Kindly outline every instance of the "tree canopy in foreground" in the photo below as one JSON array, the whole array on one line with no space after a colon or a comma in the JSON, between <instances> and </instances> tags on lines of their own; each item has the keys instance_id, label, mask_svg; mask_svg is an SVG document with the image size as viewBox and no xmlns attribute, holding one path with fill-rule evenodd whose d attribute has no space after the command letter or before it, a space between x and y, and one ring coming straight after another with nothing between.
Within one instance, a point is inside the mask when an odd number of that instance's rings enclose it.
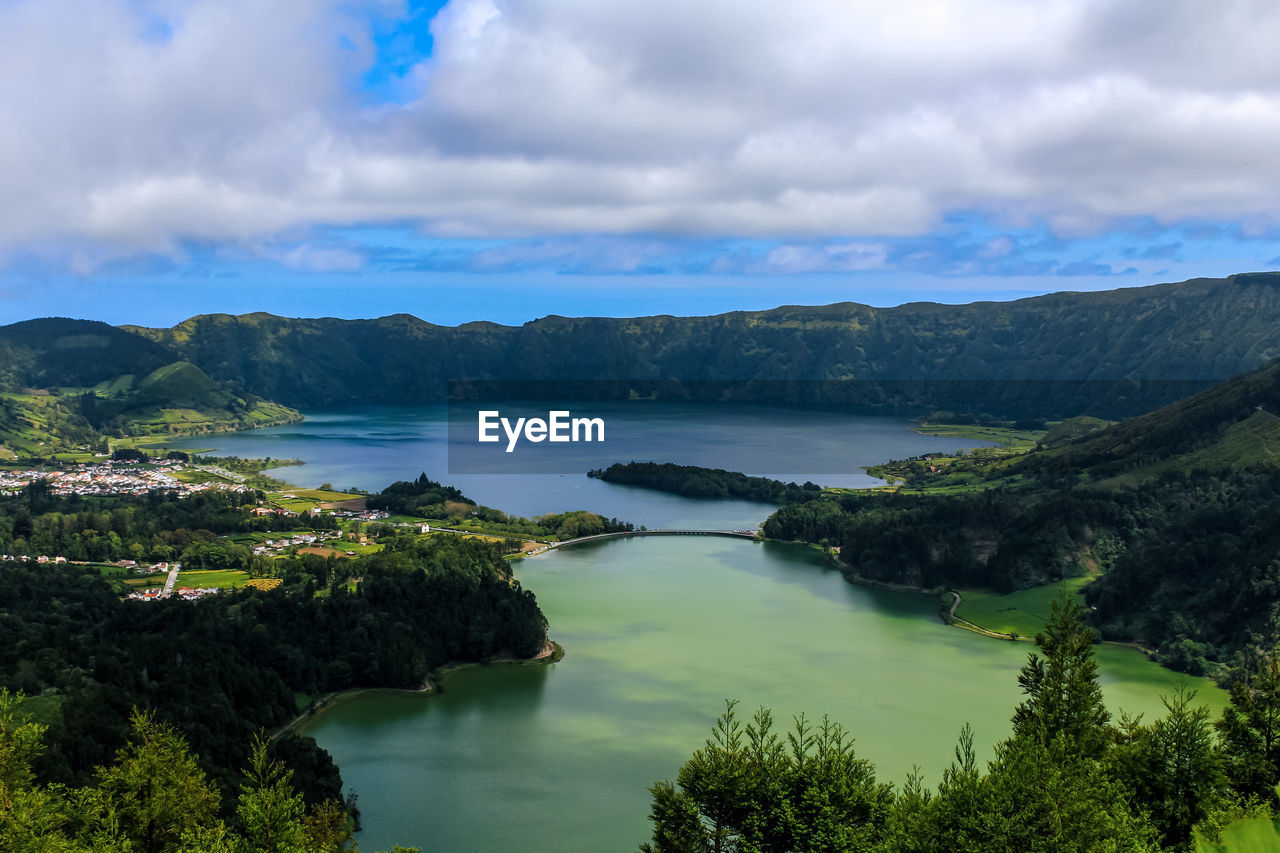
<instances>
[{"instance_id":1,"label":"tree canopy in foreground","mask_svg":"<svg viewBox=\"0 0 1280 853\"><path fill-rule=\"evenodd\" d=\"M1243 850L1231 841L1242 831L1232 822L1250 818L1269 828L1276 802L1270 788L1258 790L1258 779L1280 779L1280 767L1270 749L1268 721L1280 718L1280 681L1274 678L1275 665L1268 662L1252 686L1232 692L1232 705L1215 731L1206 708L1193 706L1194 692L1179 688L1166 702L1167 715L1149 725L1123 715L1115 722L1104 705L1092 649L1094 637L1077 602L1054 602L1051 618L1018 677L1025 697L1013 714L1012 736L996 746L994 758L980 768L969 726L962 728L953 760L935 791L928 789L914 771L899 790L876 779L874 765L856 755L852 736L827 718L815 725L801 716L785 736L775 732L771 712L762 708L745 724L730 700L707 741L678 771L676 782L657 782L651 789L652 840L640 848L645 853L808 853L847 851L886 853L1067 853L1071 851L1142 851Z\"/></svg>"}]
</instances>

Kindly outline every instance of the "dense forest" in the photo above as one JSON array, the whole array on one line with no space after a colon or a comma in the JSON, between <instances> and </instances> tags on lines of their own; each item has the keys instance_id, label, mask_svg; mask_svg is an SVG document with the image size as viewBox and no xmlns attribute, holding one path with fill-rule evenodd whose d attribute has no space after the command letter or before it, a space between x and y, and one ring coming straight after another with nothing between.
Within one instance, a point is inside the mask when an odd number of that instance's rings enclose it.
<instances>
[{"instance_id":1,"label":"dense forest","mask_svg":"<svg viewBox=\"0 0 1280 853\"><path fill-rule=\"evenodd\" d=\"M1050 620L1018 677L1025 698L1012 713L1013 735L996 746L994 759L981 768L968 725L961 730L954 759L936 790L928 790L914 772L900 789L876 779L874 766L855 752L853 735L825 718L818 724L800 717L784 736L775 730L771 714L763 708L744 724L731 701L706 743L679 770L676 782L658 782L651 788L653 837L643 853L702 853L733 850L781 853L792 851L865 851L877 853L1058 853L1065 851L1188 851L1219 836L1269 838L1271 846L1231 847L1234 851L1276 849L1280 834L1271 822L1277 803L1273 785L1280 776L1280 664L1273 658L1261 660L1231 693L1231 703L1217 722L1195 702L1195 693L1180 689L1164 699L1168 714L1149 724L1125 717L1113 719L1104 705L1092 649L1095 638L1077 604L1055 602Z\"/></svg>"},{"instance_id":2,"label":"dense forest","mask_svg":"<svg viewBox=\"0 0 1280 853\"><path fill-rule=\"evenodd\" d=\"M447 662L499 656L532 657L545 646L547 626L533 596L512 579L496 545L455 536L388 536L382 553L342 561L307 555L278 559L272 567L287 582L271 592L248 589L222 594L194 603L173 599L149 602L129 601L92 566L0 562L0 686L37 697L50 717L43 750L33 764L39 780L83 786L127 742L132 709L140 708L184 733L210 781L226 798L234 794L255 731L276 728L299 713L298 698L358 687L419 687L432 669ZM247 523L226 494L211 492L182 500L117 498L100 502L52 497L37 484L15 497L0 500L0 531L9 531L0 552L32 545L88 550L103 539L132 553L175 553L190 554L193 547L234 547L211 542L212 530L242 529ZM341 800L340 776L327 755L309 739L285 735L274 742L274 753L296 773L296 786L310 805Z\"/></svg>"},{"instance_id":3,"label":"dense forest","mask_svg":"<svg viewBox=\"0 0 1280 853\"><path fill-rule=\"evenodd\" d=\"M120 328L60 319L29 321L0 328L0 381L15 387L88 386L129 374L139 376L183 361L244 399L263 398L298 407L372 402L410 404L444 400L451 380L618 380L624 400L631 392L675 398L802 404L847 404L887 411L951 411L1004 417L1068 417L1084 412L1112 418L1139 414L1280 355L1280 275L1263 273L1092 293L1063 293L1008 302L950 306L922 302L884 309L851 303L694 317L592 318L547 317L516 328L481 322L446 328L403 314L372 320L290 319L264 314L199 316L170 329Z\"/></svg>"},{"instance_id":4,"label":"dense forest","mask_svg":"<svg viewBox=\"0 0 1280 853\"><path fill-rule=\"evenodd\" d=\"M1099 575L1085 590L1095 623L1108 638L1133 639L1158 650L1160 661L1179 670L1228 678L1245 654L1273 648L1280 639L1280 418L1271 413L1280 401L1280 363L1274 363L1210 390L1138 418L989 467L984 481L966 480L964 488L949 488L946 469L912 484L919 489L832 495L783 507L763 526L767 537L820 543L838 549L838 558L852 573L868 578L925 587L976 585L1006 592L1073 576Z\"/></svg>"},{"instance_id":5,"label":"dense forest","mask_svg":"<svg viewBox=\"0 0 1280 853\"><path fill-rule=\"evenodd\" d=\"M735 498L772 503L785 503L805 500L813 497L821 491L820 487L810 482L800 485L718 469L669 463L633 462L616 463L605 469L596 469L588 472L588 476L608 482L637 486L674 493L687 497L712 498Z\"/></svg>"},{"instance_id":6,"label":"dense forest","mask_svg":"<svg viewBox=\"0 0 1280 853\"><path fill-rule=\"evenodd\" d=\"M1063 579L1101 573L1085 590L1096 623L1110 639L1133 639L1155 648L1162 663L1195 674L1216 673L1245 649L1274 644L1280 632L1280 480L1272 469L1212 473L1170 472L1140 486L990 490L950 495L852 494L784 506L766 521L763 532L770 538L811 541L837 547L841 563L861 578L930 588L946 585L988 587L1002 593Z\"/></svg>"},{"instance_id":7,"label":"dense forest","mask_svg":"<svg viewBox=\"0 0 1280 853\"><path fill-rule=\"evenodd\" d=\"M130 719L130 737L107 764L97 768L82 787L42 783L34 772L44 748L45 725L18 720L17 708L20 697L0 688L0 849L24 853L43 851L62 853L341 853L355 850L352 824L345 810L332 800L309 806L294 783L294 772L273 755L268 739L255 735L236 793L229 797L212 784L182 734L150 713L135 710ZM397 847L389 853L418 853L418 848Z\"/></svg>"}]
</instances>

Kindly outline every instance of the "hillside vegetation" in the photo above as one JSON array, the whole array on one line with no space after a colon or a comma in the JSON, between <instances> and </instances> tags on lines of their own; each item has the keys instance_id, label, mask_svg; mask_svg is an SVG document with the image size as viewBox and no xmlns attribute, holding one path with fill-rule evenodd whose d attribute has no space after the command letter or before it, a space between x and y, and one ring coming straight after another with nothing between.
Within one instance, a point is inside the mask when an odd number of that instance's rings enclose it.
<instances>
[{"instance_id":1,"label":"hillside vegetation","mask_svg":"<svg viewBox=\"0 0 1280 853\"><path fill-rule=\"evenodd\" d=\"M226 382L212 379L196 365L177 359L172 350L128 332L102 323L55 318L15 324L0 328L0 459L41 458L106 449L103 439L212 432L291 422L301 418L296 411L245 392L234 393Z\"/></svg>"},{"instance_id":2,"label":"hillside vegetation","mask_svg":"<svg viewBox=\"0 0 1280 853\"><path fill-rule=\"evenodd\" d=\"M1097 577L1084 590L1094 622L1109 638L1133 640L1159 650L1160 660L1178 669L1225 676L1248 655L1272 649L1280 639L1280 421L1280 362L1276 362L1156 411L1017 458L963 468L964 489L949 488L952 476L945 466L914 479L911 490L854 493L789 505L776 512L763 527L767 537L809 541L832 546L851 573L874 579L923 586L978 586L1004 593L1073 577Z\"/></svg>"},{"instance_id":3,"label":"hillside vegetation","mask_svg":"<svg viewBox=\"0 0 1280 853\"><path fill-rule=\"evenodd\" d=\"M733 498L773 503L805 500L816 496L821 490L819 486L810 482L800 485L767 478L750 476L721 469L663 463L633 461L628 463L615 463L607 468L589 471L587 476L608 482L643 487L696 498Z\"/></svg>"},{"instance_id":4,"label":"hillside vegetation","mask_svg":"<svg viewBox=\"0 0 1280 853\"><path fill-rule=\"evenodd\" d=\"M291 319L265 314L196 316L170 329L122 327L55 317L0 326L0 390L16 393L34 389L65 397L91 388L103 407L83 414L94 429L121 415L108 429L149 433L219 429L276 423L297 417L288 407L366 403L417 404L445 399L451 380L514 382L502 389L588 399L640 397L812 405L847 405L869 410L917 414L941 411L1009 419L1117 418L1141 414L1280 356L1280 273L1260 273L1092 293L1063 293L1009 302L960 305L917 303L884 309L852 303L693 317L589 318L548 317L516 327L480 322L446 328L403 314L371 320Z\"/></svg>"},{"instance_id":5,"label":"hillside vegetation","mask_svg":"<svg viewBox=\"0 0 1280 853\"><path fill-rule=\"evenodd\" d=\"M948 305L917 303L882 309L854 303L730 313L706 317L574 318L551 316L516 327L481 322L446 328L403 314L373 320L289 319L266 314L197 316L169 329L127 329L196 365L215 379L292 406L361 403L415 404L443 398L448 380L625 380L635 393L785 403L850 403L897 411L945 410L1057 419L1085 413L1111 418L1140 414L1280 355L1280 274L1264 273L1092 293L1063 293L1015 301ZM698 386L693 380L724 380L737 384Z\"/></svg>"}]
</instances>

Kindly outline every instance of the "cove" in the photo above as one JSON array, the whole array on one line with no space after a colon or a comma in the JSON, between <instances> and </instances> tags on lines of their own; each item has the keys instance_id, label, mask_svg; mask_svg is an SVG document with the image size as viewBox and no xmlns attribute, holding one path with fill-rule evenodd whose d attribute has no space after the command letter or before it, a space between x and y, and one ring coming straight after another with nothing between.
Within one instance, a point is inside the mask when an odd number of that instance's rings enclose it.
<instances>
[{"instance_id":1,"label":"cove","mask_svg":"<svg viewBox=\"0 0 1280 853\"><path fill-rule=\"evenodd\" d=\"M961 725L970 721L983 759L1009 730L1008 720L1019 697L1016 675L1031 645L987 639L940 623L935 598L852 585L815 550L799 546L706 537L652 537L611 540L553 551L517 564L519 579L536 593L555 637L568 651L562 662L542 667L478 667L449 674L442 695L426 696L374 691L350 696L317 715L303 728L332 753L363 811L362 849L378 850L396 843L448 850L630 851L649 836L647 785L674 777L679 765L705 738L725 698L736 698L748 714L760 705L770 706L784 729L794 714L829 715L854 734L860 755L875 762L880 779L898 783L918 764L932 786L948 763ZM1160 696L1182 678L1121 647L1098 647L1108 708L1158 716ZM1217 715L1223 694L1203 679L1193 681Z\"/></svg>"}]
</instances>

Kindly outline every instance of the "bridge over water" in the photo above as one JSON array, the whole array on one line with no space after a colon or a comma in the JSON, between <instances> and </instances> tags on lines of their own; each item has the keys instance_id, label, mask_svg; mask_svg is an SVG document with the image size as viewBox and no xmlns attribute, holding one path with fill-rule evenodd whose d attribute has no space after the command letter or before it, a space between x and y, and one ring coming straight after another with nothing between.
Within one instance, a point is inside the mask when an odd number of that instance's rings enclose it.
<instances>
[{"instance_id":1,"label":"bridge over water","mask_svg":"<svg viewBox=\"0 0 1280 853\"><path fill-rule=\"evenodd\" d=\"M648 529L644 530L622 531L591 535L549 544L543 547L527 552L530 556L543 553L549 550L582 543L622 537L647 536L697 535L710 536L723 536L751 540L755 540L758 534L756 530L692 529Z\"/></svg>"}]
</instances>

